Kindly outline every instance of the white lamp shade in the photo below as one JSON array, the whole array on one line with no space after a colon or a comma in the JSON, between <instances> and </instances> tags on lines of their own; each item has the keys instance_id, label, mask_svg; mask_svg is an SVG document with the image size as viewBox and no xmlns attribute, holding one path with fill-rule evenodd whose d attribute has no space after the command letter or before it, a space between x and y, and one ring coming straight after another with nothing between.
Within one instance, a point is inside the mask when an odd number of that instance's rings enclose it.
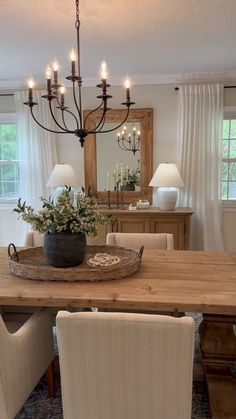
<instances>
[{"instance_id":1,"label":"white lamp shade","mask_svg":"<svg viewBox=\"0 0 236 419\"><path fill-rule=\"evenodd\" d=\"M75 173L71 165L67 164L56 164L46 185L46 186L51 187L65 186L64 185L75 187L80 185L80 182Z\"/></svg>"},{"instance_id":2,"label":"white lamp shade","mask_svg":"<svg viewBox=\"0 0 236 419\"><path fill-rule=\"evenodd\" d=\"M149 186L158 187L183 187L184 185L183 179L181 177L177 167L176 164L170 163L162 163L158 165L158 166L149 184Z\"/></svg>"}]
</instances>

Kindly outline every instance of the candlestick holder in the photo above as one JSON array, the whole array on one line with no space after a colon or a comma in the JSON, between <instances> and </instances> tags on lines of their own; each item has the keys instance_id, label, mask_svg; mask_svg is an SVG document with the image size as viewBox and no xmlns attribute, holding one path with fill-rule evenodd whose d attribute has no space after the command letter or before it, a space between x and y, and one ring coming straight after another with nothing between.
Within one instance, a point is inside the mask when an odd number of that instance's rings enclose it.
<instances>
[{"instance_id":1,"label":"candlestick holder","mask_svg":"<svg viewBox=\"0 0 236 419\"><path fill-rule=\"evenodd\" d=\"M117 182L116 185L116 207L119 208L119 182Z\"/></svg>"},{"instance_id":2,"label":"candlestick holder","mask_svg":"<svg viewBox=\"0 0 236 419\"><path fill-rule=\"evenodd\" d=\"M107 190L107 208L110 209L111 208L110 199L110 190Z\"/></svg>"},{"instance_id":3,"label":"candlestick holder","mask_svg":"<svg viewBox=\"0 0 236 419\"><path fill-rule=\"evenodd\" d=\"M124 208L123 203L123 185L121 185L120 189L121 203L121 209L123 209Z\"/></svg>"}]
</instances>

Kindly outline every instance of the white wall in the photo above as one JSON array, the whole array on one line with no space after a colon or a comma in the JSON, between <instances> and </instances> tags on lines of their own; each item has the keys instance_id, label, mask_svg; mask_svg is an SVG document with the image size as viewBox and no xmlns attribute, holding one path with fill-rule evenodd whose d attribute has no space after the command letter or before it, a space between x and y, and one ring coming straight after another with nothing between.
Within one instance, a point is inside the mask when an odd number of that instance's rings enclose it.
<instances>
[{"instance_id":1,"label":"white wall","mask_svg":"<svg viewBox=\"0 0 236 419\"><path fill-rule=\"evenodd\" d=\"M174 85L145 85L132 87L132 98L136 103L135 107L139 108L150 107L154 109L153 163L154 171L159 162L176 162L176 144L178 92L174 91ZM59 162L71 163L81 180L81 184L84 184L84 175L83 152L78 139L72 135L66 135L57 137L57 149ZM19 223L9 210L0 210L0 245L6 245L14 241L18 246L21 242L20 234L23 227L19 227ZM228 251L236 251L236 212L223 212L223 229L225 246ZM91 87L87 87L83 89L83 109L91 109L97 103L95 99L98 93L98 89ZM124 99L124 89L121 87L114 87L110 89L113 96L110 106L114 108L121 108L120 104ZM225 106L236 106L236 89L225 89L225 93L224 102ZM9 112L14 111L14 104L12 98L0 98L0 112ZM70 99L66 97L67 104L70 105ZM154 198L154 205L157 203Z\"/></svg>"}]
</instances>

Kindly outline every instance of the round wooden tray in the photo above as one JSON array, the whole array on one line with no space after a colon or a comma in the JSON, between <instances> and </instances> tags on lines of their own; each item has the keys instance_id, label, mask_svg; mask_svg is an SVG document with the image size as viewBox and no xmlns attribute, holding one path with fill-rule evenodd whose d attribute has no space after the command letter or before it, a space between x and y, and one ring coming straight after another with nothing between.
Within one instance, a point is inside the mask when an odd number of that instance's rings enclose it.
<instances>
[{"instance_id":1,"label":"round wooden tray","mask_svg":"<svg viewBox=\"0 0 236 419\"><path fill-rule=\"evenodd\" d=\"M100 281L118 279L128 276L137 271L139 268L143 251L143 247L141 248L139 253L130 249L114 246L102 246L88 245L84 262L80 265L76 267L62 268L58 268L48 265L45 260L43 249L43 247L35 247L22 250L17 252L14 245L15 252L12 254L9 253L9 266L12 273L21 277L31 279L49 281L53 280L58 281ZM95 255L97 253L110 253L108 254L119 256L121 260L120 263L109 267L92 267L87 264L87 260Z\"/></svg>"}]
</instances>

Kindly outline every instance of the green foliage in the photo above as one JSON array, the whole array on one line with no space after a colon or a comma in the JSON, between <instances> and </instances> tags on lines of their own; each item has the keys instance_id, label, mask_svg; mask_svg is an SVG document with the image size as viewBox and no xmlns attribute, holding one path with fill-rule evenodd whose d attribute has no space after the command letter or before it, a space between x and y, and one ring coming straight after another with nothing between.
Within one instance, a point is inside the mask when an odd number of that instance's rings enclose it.
<instances>
[{"instance_id":1,"label":"green foliage","mask_svg":"<svg viewBox=\"0 0 236 419\"><path fill-rule=\"evenodd\" d=\"M126 184L133 184L137 186L141 185L140 184L140 172L139 168L133 170L130 172L129 170L124 180Z\"/></svg>"},{"instance_id":2,"label":"green foliage","mask_svg":"<svg viewBox=\"0 0 236 419\"><path fill-rule=\"evenodd\" d=\"M73 233L84 233L91 236L97 236L97 224L107 223L107 218L101 215L98 211L98 207L97 202L93 196L84 195L79 192L76 196L74 206L71 201L70 192L72 188L65 186L65 188L55 203L51 197L49 199L41 198L42 204L42 210L35 213L31 206L27 206L25 201L22 203L20 198L16 207L13 211L19 214L19 217L31 225L33 230L43 233L48 232L52 234L63 231L69 231Z\"/></svg>"}]
</instances>

